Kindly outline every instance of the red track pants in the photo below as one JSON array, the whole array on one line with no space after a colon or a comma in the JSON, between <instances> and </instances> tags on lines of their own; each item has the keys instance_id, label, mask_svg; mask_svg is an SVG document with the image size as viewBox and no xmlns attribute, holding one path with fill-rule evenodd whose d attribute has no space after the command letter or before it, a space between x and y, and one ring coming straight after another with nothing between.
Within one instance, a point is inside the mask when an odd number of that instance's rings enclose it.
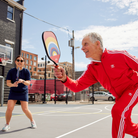
<instances>
[{"instance_id":1,"label":"red track pants","mask_svg":"<svg viewBox=\"0 0 138 138\"><path fill-rule=\"evenodd\" d=\"M133 136L133 138L138 138L138 124L133 123L131 120L131 114L133 107L137 104L138 100L138 86L137 88L133 88L125 91L122 95L116 102L112 109L112 138L124 138L125 134L125 133L129 134Z\"/></svg>"}]
</instances>

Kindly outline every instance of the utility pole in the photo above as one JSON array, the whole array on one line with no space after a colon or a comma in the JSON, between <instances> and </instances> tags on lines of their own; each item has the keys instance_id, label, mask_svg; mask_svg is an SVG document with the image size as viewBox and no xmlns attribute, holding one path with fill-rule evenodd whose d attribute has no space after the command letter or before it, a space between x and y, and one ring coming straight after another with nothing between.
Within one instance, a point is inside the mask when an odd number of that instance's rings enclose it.
<instances>
[{"instance_id":1,"label":"utility pole","mask_svg":"<svg viewBox=\"0 0 138 138\"><path fill-rule=\"evenodd\" d=\"M75 75L74 62L74 29L72 32L72 37L69 41L69 46L72 47L72 79L75 80ZM75 98L75 93L73 93L72 95L72 99L74 102Z\"/></svg>"},{"instance_id":2,"label":"utility pole","mask_svg":"<svg viewBox=\"0 0 138 138\"><path fill-rule=\"evenodd\" d=\"M72 32L72 37L69 41L69 46L72 47L72 79L75 80L75 69L74 56L74 50L81 47L77 46L79 47L75 47L74 44L74 29ZM76 96L74 92L72 95L72 100L75 100L76 102Z\"/></svg>"},{"instance_id":3,"label":"utility pole","mask_svg":"<svg viewBox=\"0 0 138 138\"><path fill-rule=\"evenodd\" d=\"M75 81L75 72L74 65L75 67L74 58L74 31L73 29L72 34L71 44L72 50L72 64L73 62L72 69L72 76Z\"/></svg>"}]
</instances>

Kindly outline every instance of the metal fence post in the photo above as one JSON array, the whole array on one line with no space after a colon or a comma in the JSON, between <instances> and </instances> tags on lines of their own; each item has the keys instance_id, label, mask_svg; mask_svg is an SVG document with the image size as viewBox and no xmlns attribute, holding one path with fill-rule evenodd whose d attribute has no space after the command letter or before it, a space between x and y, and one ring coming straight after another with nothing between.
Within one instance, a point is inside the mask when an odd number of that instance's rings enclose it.
<instances>
[{"instance_id":1,"label":"metal fence post","mask_svg":"<svg viewBox=\"0 0 138 138\"><path fill-rule=\"evenodd\" d=\"M1 79L2 77L2 81L1 94L1 106L3 106L4 94L4 77L2 76L0 76Z\"/></svg>"}]
</instances>

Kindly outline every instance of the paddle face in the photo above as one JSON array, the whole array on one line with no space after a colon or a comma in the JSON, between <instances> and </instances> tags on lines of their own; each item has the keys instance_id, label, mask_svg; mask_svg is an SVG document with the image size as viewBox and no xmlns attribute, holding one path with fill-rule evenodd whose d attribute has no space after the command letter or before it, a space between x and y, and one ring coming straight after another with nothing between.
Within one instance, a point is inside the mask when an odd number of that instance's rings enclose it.
<instances>
[{"instance_id":1,"label":"paddle face","mask_svg":"<svg viewBox=\"0 0 138 138\"><path fill-rule=\"evenodd\" d=\"M57 39L54 33L50 31L46 31L42 33L42 38L45 50L48 57L53 63L57 66L58 61L59 63L60 54L60 50Z\"/></svg>"}]
</instances>

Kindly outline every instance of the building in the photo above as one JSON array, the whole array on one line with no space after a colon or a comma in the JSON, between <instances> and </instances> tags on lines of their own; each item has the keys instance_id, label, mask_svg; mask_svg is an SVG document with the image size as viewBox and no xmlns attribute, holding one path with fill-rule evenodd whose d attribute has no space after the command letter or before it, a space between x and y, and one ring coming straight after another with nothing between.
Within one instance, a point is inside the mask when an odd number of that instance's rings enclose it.
<instances>
[{"instance_id":1,"label":"building","mask_svg":"<svg viewBox=\"0 0 138 138\"><path fill-rule=\"evenodd\" d=\"M26 68L30 71L31 77L31 78L35 78L37 76L38 68L38 55L33 53L31 53L23 50L22 49L21 54L24 58L25 61L24 64L25 62L24 67Z\"/></svg>"},{"instance_id":2,"label":"building","mask_svg":"<svg viewBox=\"0 0 138 138\"><path fill-rule=\"evenodd\" d=\"M45 61L40 61L42 62L38 62L38 75L37 79L44 79L45 67ZM53 79L54 78L54 74L53 70L54 66L53 68L53 63L51 62L47 62L46 69L47 79ZM61 66L66 70L69 77L72 78L72 63L66 62L61 62L60 61L59 66Z\"/></svg>"},{"instance_id":3,"label":"building","mask_svg":"<svg viewBox=\"0 0 138 138\"><path fill-rule=\"evenodd\" d=\"M12 52L10 56L11 56L11 60L7 64L5 67L1 65L0 66L0 76L3 76L5 79L7 74L7 73L11 68L15 67L14 59L20 54L21 54L22 34L23 15L23 11L27 9L23 6L24 0L20 0L16 2L13 0L0 0L0 46L3 47L7 48L8 47L10 48ZM5 85L7 84L5 82L4 89L4 102L6 103L8 99L9 92L9 88ZM0 98L2 93L0 89ZM0 82L0 87L2 87L1 84L1 79Z\"/></svg>"}]
</instances>

